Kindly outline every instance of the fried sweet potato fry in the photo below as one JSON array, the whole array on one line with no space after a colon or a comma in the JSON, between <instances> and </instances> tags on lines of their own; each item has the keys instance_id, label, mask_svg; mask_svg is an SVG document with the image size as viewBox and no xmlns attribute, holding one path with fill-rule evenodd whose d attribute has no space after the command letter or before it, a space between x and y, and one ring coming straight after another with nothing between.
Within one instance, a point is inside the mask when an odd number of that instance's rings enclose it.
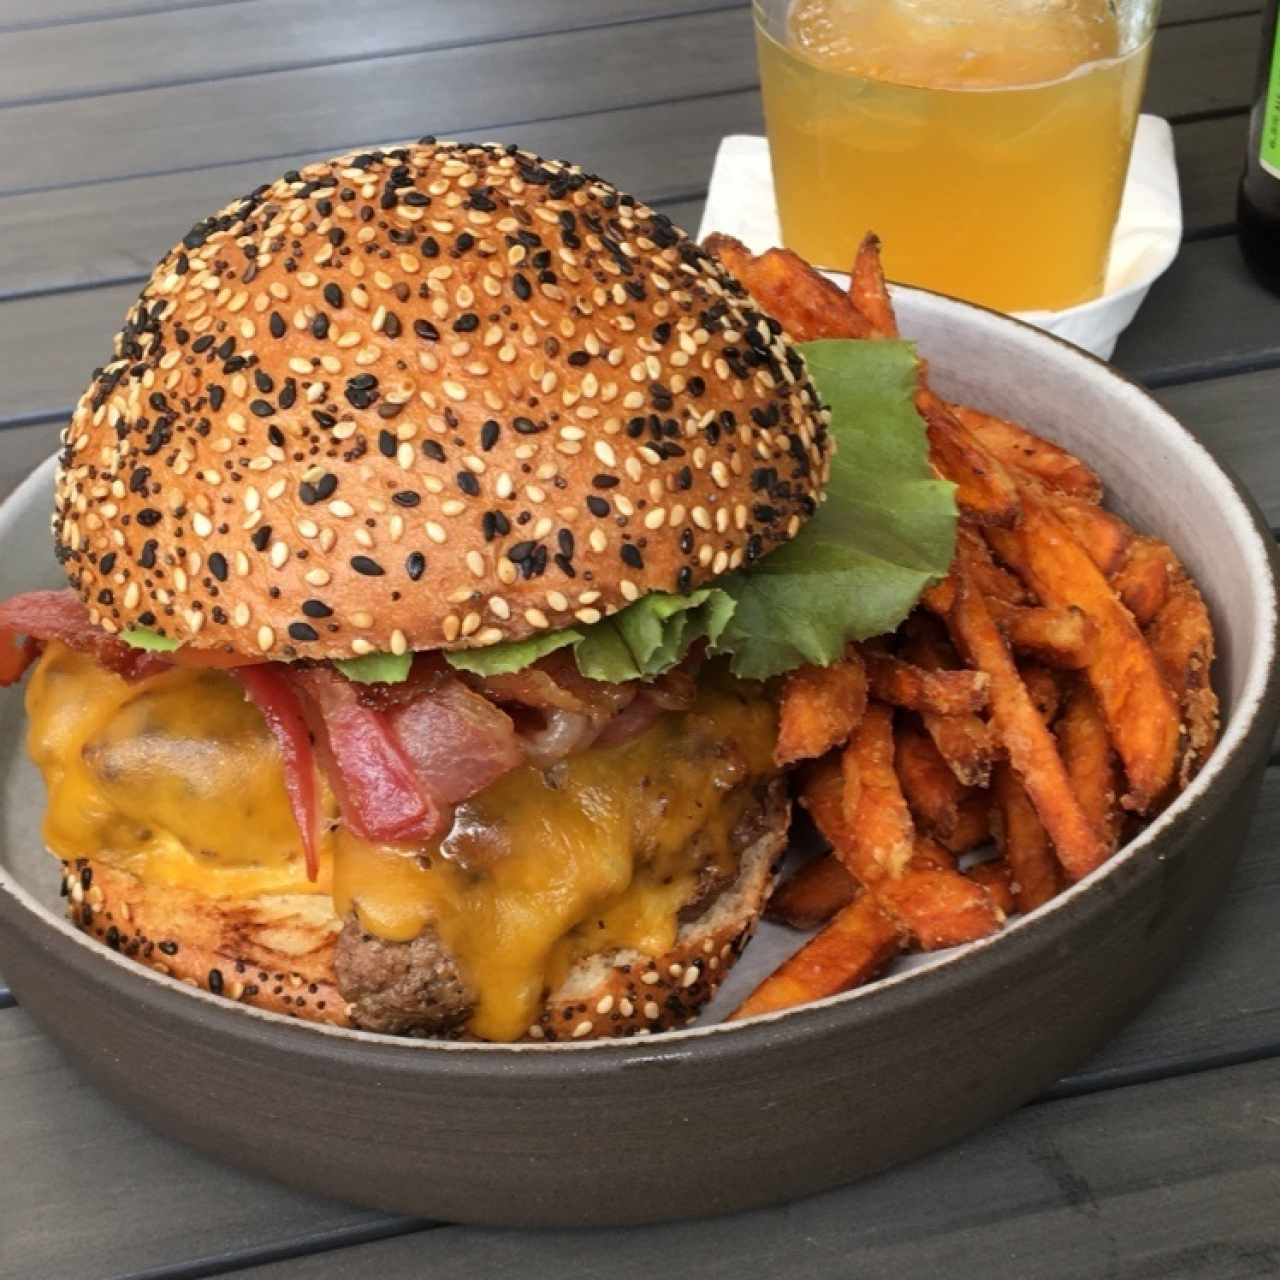
<instances>
[{"instance_id":1,"label":"fried sweet potato fry","mask_svg":"<svg viewBox=\"0 0 1280 1280\"><path fill-rule=\"evenodd\" d=\"M1058 676L1054 671L1042 665L1032 662L1018 663L1018 671L1037 710L1046 724L1053 724L1062 703L1063 688Z\"/></svg>"},{"instance_id":2,"label":"fried sweet potato fry","mask_svg":"<svg viewBox=\"0 0 1280 1280\"><path fill-rule=\"evenodd\" d=\"M962 566L950 622L956 643L974 666L991 676L991 716L996 732L1054 842L1060 861L1074 880L1094 869L1105 856L1105 848L1073 794L1055 743L1033 701L984 602Z\"/></svg>"},{"instance_id":3,"label":"fried sweet potato fry","mask_svg":"<svg viewBox=\"0 0 1280 1280\"><path fill-rule=\"evenodd\" d=\"M800 930L812 929L825 922L854 900L859 888L834 854L826 853L813 858L780 884L770 897L765 913L767 919Z\"/></svg>"},{"instance_id":4,"label":"fried sweet potato fry","mask_svg":"<svg viewBox=\"0 0 1280 1280\"><path fill-rule=\"evenodd\" d=\"M896 317L886 285L880 256L881 242L876 235L869 233L861 243L853 267L849 288L849 295L855 307L867 320L875 337L886 338L897 338L899 333Z\"/></svg>"},{"instance_id":5,"label":"fried sweet potato fry","mask_svg":"<svg viewBox=\"0 0 1280 1280\"><path fill-rule=\"evenodd\" d=\"M1207 609L1198 589L1185 572L1179 571L1170 585L1168 598L1147 629L1146 635L1159 667L1178 702L1183 729L1178 771L1178 784L1184 788L1200 769L1216 744L1219 727L1219 704L1209 679L1215 650L1213 632Z\"/></svg>"},{"instance_id":6,"label":"fried sweet potato fry","mask_svg":"<svg viewBox=\"0 0 1280 1280\"><path fill-rule=\"evenodd\" d=\"M1140 627L1146 627L1156 616L1167 599L1172 578L1181 566L1166 543L1154 538L1137 536L1131 544L1124 562L1111 578L1111 585Z\"/></svg>"},{"instance_id":7,"label":"fried sweet potato fry","mask_svg":"<svg viewBox=\"0 0 1280 1280\"><path fill-rule=\"evenodd\" d=\"M973 788L967 791L960 805L955 831L950 837L940 841L951 853L957 855L968 852L986 843L991 836L990 823L991 799L989 790Z\"/></svg>"},{"instance_id":8,"label":"fried sweet potato fry","mask_svg":"<svg viewBox=\"0 0 1280 1280\"><path fill-rule=\"evenodd\" d=\"M918 826L943 841L954 838L959 821L960 807L966 795L965 789L948 766L929 734L918 720L910 717L900 717L895 727L895 766L905 798Z\"/></svg>"},{"instance_id":9,"label":"fried sweet potato fry","mask_svg":"<svg viewBox=\"0 0 1280 1280\"><path fill-rule=\"evenodd\" d=\"M969 407L951 404L951 411L971 433L1006 466L1031 475L1050 488L1095 503L1100 502L1103 490L1100 478L1082 461L1059 446L1032 433L1020 425Z\"/></svg>"},{"instance_id":10,"label":"fried sweet potato fry","mask_svg":"<svg viewBox=\"0 0 1280 1280\"><path fill-rule=\"evenodd\" d=\"M1016 523L1019 506L1018 488L1007 469L964 428L941 400L926 387L921 385L916 394L917 408L924 418L929 441L931 462L940 475L956 485L956 503L965 515L983 525L1007 526Z\"/></svg>"},{"instance_id":11,"label":"fried sweet potato fry","mask_svg":"<svg viewBox=\"0 0 1280 1280\"><path fill-rule=\"evenodd\" d=\"M963 944L988 935L999 928L1003 918L984 888L956 871L929 867L911 868L901 877L887 879L876 887L874 899L888 915L893 917L922 949L927 951Z\"/></svg>"},{"instance_id":12,"label":"fried sweet potato fry","mask_svg":"<svg viewBox=\"0 0 1280 1280\"><path fill-rule=\"evenodd\" d=\"M843 852L852 848L852 825L847 819L843 798L844 786L841 757L830 754L806 770L800 788L800 803L807 810L817 829L830 844L844 866L848 860Z\"/></svg>"},{"instance_id":13,"label":"fried sweet potato fry","mask_svg":"<svg viewBox=\"0 0 1280 1280\"><path fill-rule=\"evenodd\" d=\"M1077 607L1022 606L1009 604L1005 600L988 595L986 599L990 612L1015 651L1032 656L1056 668L1077 669L1087 665L1093 657L1097 638L1096 628L1085 613Z\"/></svg>"},{"instance_id":14,"label":"fried sweet potato fry","mask_svg":"<svg viewBox=\"0 0 1280 1280\"><path fill-rule=\"evenodd\" d=\"M1061 873L1048 835L1026 790L1011 767L1003 761L994 771L992 788L993 798L991 824L997 847L1010 870L1012 879L1011 887L1019 911L1026 913L1053 898L1061 888Z\"/></svg>"},{"instance_id":15,"label":"fried sweet potato fry","mask_svg":"<svg viewBox=\"0 0 1280 1280\"><path fill-rule=\"evenodd\" d=\"M1118 517L1086 500L1063 494L1051 494L1041 488L1041 496L1071 531L1097 567L1107 576L1113 574L1123 563L1135 535L1131 527Z\"/></svg>"},{"instance_id":16,"label":"fried sweet potato fry","mask_svg":"<svg viewBox=\"0 0 1280 1280\"><path fill-rule=\"evenodd\" d=\"M997 752L995 737L988 723L973 714L939 715L924 712L922 719L925 728L957 780L968 787L985 787L989 781L991 765ZM901 652L905 659L927 670L938 671L953 669L958 663L953 648L938 622L924 613L917 612L904 625Z\"/></svg>"},{"instance_id":17,"label":"fried sweet potato fry","mask_svg":"<svg viewBox=\"0 0 1280 1280\"><path fill-rule=\"evenodd\" d=\"M1072 683L1056 726L1060 752L1074 791L1090 821L1106 842L1108 852L1115 852L1119 838L1120 818L1118 801L1120 784L1118 764L1096 697L1086 679L1079 677Z\"/></svg>"},{"instance_id":18,"label":"fried sweet potato fry","mask_svg":"<svg viewBox=\"0 0 1280 1280\"><path fill-rule=\"evenodd\" d=\"M704 247L717 257L766 313L781 323L792 339L799 341L827 338L867 338L872 336L872 328L846 293L790 250L776 248L754 257L738 240L714 233L704 241Z\"/></svg>"},{"instance_id":19,"label":"fried sweet potato fry","mask_svg":"<svg viewBox=\"0 0 1280 1280\"><path fill-rule=\"evenodd\" d=\"M781 697L779 729L775 750L775 762L780 766L818 757L846 740L862 716L867 700L867 677L862 660L855 650L850 656L826 667L808 665L797 669L786 676Z\"/></svg>"},{"instance_id":20,"label":"fried sweet potato fry","mask_svg":"<svg viewBox=\"0 0 1280 1280\"><path fill-rule=\"evenodd\" d=\"M732 1020L784 1009L849 990L875 977L902 948L905 939L900 929L870 895L864 894L837 913L823 929L760 984L730 1016Z\"/></svg>"},{"instance_id":21,"label":"fried sweet potato fry","mask_svg":"<svg viewBox=\"0 0 1280 1280\"><path fill-rule=\"evenodd\" d=\"M1129 790L1121 803L1139 813L1148 812L1173 782L1178 757L1179 725L1174 698L1147 642L1099 569L1051 508L1038 495L1023 491L1023 522L1016 530L990 529L987 534L1000 557L1014 568L1048 605L1078 605L1091 619L1098 631L1096 654L1086 669L1126 772ZM1060 856L1074 875L1078 867L1064 851L1053 827L1046 819Z\"/></svg>"},{"instance_id":22,"label":"fried sweet potato fry","mask_svg":"<svg viewBox=\"0 0 1280 1280\"><path fill-rule=\"evenodd\" d=\"M987 679L982 673L964 670L928 670L891 655L864 650L868 689L872 697L894 706L946 715L980 711L987 706Z\"/></svg>"},{"instance_id":23,"label":"fried sweet potato fry","mask_svg":"<svg viewBox=\"0 0 1280 1280\"><path fill-rule=\"evenodd\" d=\"M855 879L869 888L883 878L901 874L911 860L916 832L894 765L893 711L889 707L873 701L868 703L865 714L850 739L845 753L853 755L860 781L860 794L847 844L839 844L833 839L837 854Z\"/></svg>"},{"instance_id":24,"label":"fried sweet potato fry","mask_svg":"<svg viewBox=\"0 0 1280 1280\"><path fill-rule=\"evenodd\" d=\"M1012 887L1013 879L1011 870L1003 858L996 858L972 865L966 873L970 879L981 885L987 892L996 908L1005 916L1012 914L1018 909Z\"/></svg>"}]
</instances>

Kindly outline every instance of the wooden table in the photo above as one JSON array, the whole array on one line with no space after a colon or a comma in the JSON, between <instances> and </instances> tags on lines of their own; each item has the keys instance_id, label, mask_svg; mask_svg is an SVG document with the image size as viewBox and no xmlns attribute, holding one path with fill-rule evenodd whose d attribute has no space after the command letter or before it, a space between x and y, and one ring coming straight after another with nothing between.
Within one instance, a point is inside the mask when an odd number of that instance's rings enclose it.
<instances>
[{"instance_id":1,"label":"wooden table","mask_svg":"<svg viewBox=\"0 0 1280 1280\"><path fill-rule=\"evenodd\" d=\"M827 1196L738 1218L602 1233L489 1231L404 1219L311 1198L212 1164L153 1134L82 1082L0 987L0 1277L198 1277L233 1273L276 1280L514 1274L599 1275L1061 1277L1242 1277L1280 1274L1280 969L1273 944L1280 915L1280 768L1272 768L1249 848L1215 924L1153 1004L1093 1061L996 1128L912 1166ZM749 10L738 0L43 0L0 0L0 493L5 493L55 446L57 431L152 262L198 216L301 161L352 146L422 133L508 140L583 162L693 228L719 137L762 128ZM1188 243L1121 343L1116 359L1245 477L1274 526L1280 524L1280 306L1245 275L1233 234L1234 198L1260 26L1252 0L1166 0L1146 104L1175 122Z\"/></svg>"}]
</instances>

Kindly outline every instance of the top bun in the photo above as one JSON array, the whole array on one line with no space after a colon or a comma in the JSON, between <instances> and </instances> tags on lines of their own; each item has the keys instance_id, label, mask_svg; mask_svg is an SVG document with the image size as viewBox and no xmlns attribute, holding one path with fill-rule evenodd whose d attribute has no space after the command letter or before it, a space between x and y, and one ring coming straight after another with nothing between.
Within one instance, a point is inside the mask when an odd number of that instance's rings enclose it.
<instances>
[{"instance_id":1,"label":"top bun","mask_svg":"<svg viewBox=\"0 0 1280 1280\"><path fill-rule=\"evenodd\" d=\"M287 659L485 645L601 618L651 590L685 591L752 560L793 536L822 498L829 470L827 422L798 352L715 259L662 216L576 167L500 146L438 143L429 137L418 144L348 155L287 173L196 225L157 267L64 432L54 523L58 553L96 623L110 632L142 626L189 645Z\"/></svg>"}]
</instances>

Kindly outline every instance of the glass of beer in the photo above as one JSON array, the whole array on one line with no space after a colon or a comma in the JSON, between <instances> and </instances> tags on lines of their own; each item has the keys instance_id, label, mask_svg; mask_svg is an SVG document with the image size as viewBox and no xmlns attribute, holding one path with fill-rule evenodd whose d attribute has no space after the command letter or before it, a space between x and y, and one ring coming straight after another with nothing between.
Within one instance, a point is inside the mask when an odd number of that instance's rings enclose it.
<instances>
[{"instance_id":1,"label":"glass of beer","mask_svg":"<svg viewBox=\"0 0 1280 1280\"><path fill-rule=\"evenodd\" d=\"M880 234L889 278L951 294L1006 311L1067 308L1100 295L1127 169L1159 0L755 0L756 36L773 171L784 243L821 267L847 271L864 231Z\"/></svg>"}]
</instances>

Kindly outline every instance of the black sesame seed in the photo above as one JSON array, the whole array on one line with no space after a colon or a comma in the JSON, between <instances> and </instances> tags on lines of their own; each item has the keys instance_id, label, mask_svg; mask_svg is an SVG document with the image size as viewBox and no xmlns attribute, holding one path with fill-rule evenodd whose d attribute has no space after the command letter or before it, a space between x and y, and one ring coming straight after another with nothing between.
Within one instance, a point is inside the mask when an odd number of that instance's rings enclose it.
<instances>
[{"instance_id":1,"label":"black sesame seed","mask_svg":"<svg viewBox=\"0 0 1280 1280\"><path fill-rule=\"evenodd\" d=\"M393 494L392 500L398 505L403 507L410 508L417 507L421 500L419 493L408 490L402 490Z\"/></svg>"},{"instance_id":2,"label":"black sesame seed","mask_svg":"<svg viewBox=\"0 0 1280 1280\"><path fill-rule=\"evenodd\" d=\"M156 553L158 545L155 540L147 540L144 544L139 554L138 561L139 565L146 569L154 568L156 557Z\"/></svg>"},{"instance_id":3,"label":"black sesame seed","mask_svg":"<svg viewBox=\"0 0 1280 1280\"><path fill-rule=\"evenodd\" d=\"M421 449L422 453L427 457L439 462L444 462L446 458L445 452L442 446L438 442L428 439L422 442Z\"/></svg>"},{"instance_id":4,"label":"black sesame seed","mask_svg":"<svg viewBox=\"0 0 1280 1280\"><path fill-rule=\"evenodd\" d=\"M357 572L366 576L381 576L385 572L382 566L368 556L358 555L351 558L350 563L352 568Z\"/></svg>"},{"instance_id":5,"label":"black sesame seed","mask_svg":"<svg viewBox=\"0 0 1280 1280\"><path fill-rule=\"evenodd\" d=\"M590 513L595 516L603 518L609 514L609 505L604 499L594 495L589 495L586 500L586 505Z\"/></svg>"},{"instance_id":6,"label":"black sesame seed","mask_svg":"<svg viewBox=\"0 0 1280 1280\"><path fill-rule=\"evenodd\" d=\"M312 334L315 338L323 340L327 337L329 330L329 321L328 317L325 313L321 312L314 317L311 326L311 330Z\"/></svg>"},{"instance_id":7,"label":"black sesame seed","mask_svg":"<svg viewBox=\"0 0 1280 1280\"><path fill-rule=\"evenodd\" d=\"M409 554L405 562L405 571L411 580L416 581L420 579L426 567L426 558L421 552L416 551Z\"/></svg>"},{"instance_id":8,"label":"black sesame seed","mask_svg":"<svg viewBox=\"0 0 1280 1280\"><path fill-rule=\"evenodd\" d=\"M387 337L393 339L400 336L402 329L401 323L398 317L393 313L388 313L384 320L383 331Z\"/></svg>"},{"instance_id":9,"label":"black sesame seed","mask_svg":"<svg viewBox=\"0 0 1280 1280\"><path fill-rule=\"evenodd\" d=\"M379 432L378 439L378 450L384 457L391 458L395 457L397 452L397 442L395 436L389 431L384 429Z\"/></svg>"},{"instance_id":10,"label":"black sesame seed","mask_svg":"<svg viewBox=\"0 0 1280 1280\"><path fill-rule=\"evenodd\" d=\"M171 957L177 954L179 948L177 943L169 940L163 940L158 943L159 950L164 954Z\"/></svg>"},{"instance_id":11,"label":"black sesame seed","mask_svg":"<svg viewBox=\"0 0 1280 1280\"><path fill-rule=\"evenodd\" d=\"M633 543L623 543L620 549L621 559L628 565L636 569L642 569L644 565L643 558L638 548Z\"/></svg>"},{"instance_id":12,"label":"black sesame seed","mask_svg":"<svg viewBox=\"0 0 1280 1280\"><path fill-rule=\"evenodd\" d=\"M156 526L162 520L162 514L159 510L152 508L143 508L138 513L136 518L139 524L147 528Z\"/></svg>"},{"instance_id":13,"label":"black sesame seed","mask_svg":"<svg viewBox=\"0 0 1280 1280\"><path fill-rule=\"evenodd\" d=\"M225 582L228 577L228 566L225 557L219 552L214 552L209 555L208 564L210 571L218 581Z\"/></svg>"},{"instance_id":14,"label":"black sesame seed","mask_svg":"<svg viewBox=\"0 0 1280 1280\"><path fill-rule=\"evenodd\" d=\"M506 553L509 560L518 564L528 560L533 554L536 544L531 540L524 540L513 545Z\"/></svg>"},{"instance_id":15,"label":"black sesame seed","mask_svg":"<svg viewBox=\"0 0 1280 1280\"><path fill-rule=\"evenodd\" d=\"M480 444L483 451L489 451L497 442L500 432L500 425L496 420L490 419L483 424L480 435Z\"/></svg>"},{"instance_id":16,"label":"black sesame seed","mask_svg":"<svg viewBox=\"0 0 1280 1280\"><path fill-rule=\"evenodd\" d=\"M214 335L210 334L206 334L196 339L192 346L193 353L202 353L208 350L213 344L215 340Z\"/></svg>"},{"instance_id":17,"label":"black sesame seed","mask_svg":"<svg viewBox=\"0 0 1280 1280\"><path fill-rule=\"evenodd\" d=\"M336 425L336 419L333 415L321 410L312 409L312 416L315 422L324 429L329 429Z\"/></svg>"},{"instance_id":18,"label":"black sesame seed","mask_svg":"<svg viewBox=\"0 0 1280 1280\"><path fill-rule=\"evenodd\" d=\"M532 288L527 278L521 273L516 272L512 278L512 287L518 298L526 301L530 299L532 295Z\"/></svg>"},{"instance_id":19,"label":"black sesame seed","mask_svg":"<svg viewBox=\"0 0 1280 1280\"><path fill-rule=\"evenodd\" d=\"M218 968L214 968L209 971L207 980L210 992L219 996L223 994L224 988L224 980L221 972Z\"/></svg>"},{"instance_id":20,"label":"black sesame seed","mask_svg":"<svg viewBox=\"0 0 1280 1280\"><path fill-rule=\"evenodd\" d=\"M575 541L573 533L567 529L561 529L557 536L557 542L561 553L570 558L573 556L575 548Z\"/></svg>"},{"instance_id":21,"label":"black sesame seed","mask_svg":"<svg viewBox=\"0 0 1280 1280\"><path fill-rule=\"evenodd\" d=\"M250 410L255 416L262 417L269 417L275 413L275 407L269 402L262 399L256 399L250 402Z\"/></svg>"},{"instance_id":22,"label":"black sesame seed","mask_svg":"<svg viewBox=\"0 0 1280 1280\"><path fill-rule=\"evenodd\" d=\"M618 476L605 473L599 473L592 477L592 485L597 488L611 488L617 486L620 482Z\"/></svg>"},{"instance_id":23,"label":"black sesame seed","mask_svg":"<svg viewBox=\"0 0 1280 1280\"><path fill-rule=\"evenodd\" d=\"M456 475L457 484L462 491L470 496L479 496L480 488L479 483L475 475L468 471L459 471Z\"/></svg>"},{"instance_id":24,"label":"black sesame seed","mask_svg":"<svg viewBox=\"0 0 1280 1280\"><path fill-rule=\"evenodd\" d=\"M254 380L256 388L264 394L270 394L274 389L274 381L266 371L257 367L254 371Z\"/></svg>"},{"instance_id":25,"label":"black sesame seed","mask_svg":"<svg viewBox=\"0 0 1280 1280\"><path fill-rule=\"evenodd\" d=\"M255 549L260 552L265 551L270 542L272 532L272 528L268 525L264 525L255 530L251 537L251 542Z\"/></svg>"},{"instance_id":26,"label":"black sesame seed","mask_svg":"<svg viewBox=\"0 0 1280 1280\"><path fill-rule=\"evenodd\" d=\"M424 319L416 319L414 323L414 331L417 337L425 341L437 341L440 335L435 325Z\"/></svg>"},{"instance_id":27,"label":"black sesame seed","mask_svg":"<svg viewBox=\"0 0 1280 1280\"><path fill-rule=\"evenodd\" d=\"M420 248L424 257L429 258L436 258L439 254L439 244L433 236L428 236L423 239Z\"/></svg>"},{"instance_id":28,"label":"black sesame seed","mask_svg":"<svg viewBox=\"0 0 1280 1280\"><path fill-rule=\"evenodd\" d=\"M462 232L456 239L455 243L456 249L459 253L464 253L470 250L475 244L475 238L470 232Z\"/></svg>"},{"instance_id":29,"label":"black sesame seed","mask_svg":"<svg viewBox=\"0 0 1280 1280\"><path fill-rule=\"evenodd\" d=\"M315 599L308 599L303 602L301 608L304 615L314 619L322 619L332 616L333 610L322 601Z\"/></svg>"},{"instance_id":30,"label":"black sesame seed","mask_svg":"<svg viewBox=\"0 0 1280 1280\"><path fill-rule=\"evenodd\" d=\"M103 574L110 574L114 568L116 561L116 552L109 552L101 557L98 564L99 571Z\"/></svg>"},{"instance_id":31,"label":"black sesame seed","mask_svg":"<svg viewBox=\"0 0 1280 1280\"><path fill-rule=\"evenodd\" d=\"M325 285L322 292L325 300L327 304L335 309L341 309L344 305L344 300L343 293L340 287L335 283L330 282Z\"/></svg>"},{"instance_id":32,"label":"black sesame seed","mask_svg":"<svg viewBox=\"0 0 1280 1280\"><path fill-rule=\"evenodd\" d=\"M527 417L519 416L514 419L512 424L515 430L521 434L536 434L545 429L545 424L540 424Z\"/></svg>"},{"instance_id":33,"label":"black sesame seed","mask_svg":"<svg viewBox=\"0 0 1280 1280\"><path fill-rule=\"evenodd\" d=\"M691 586L692 580L692 570L687 566L681 568L677 576L677 589L681 592L687 592Z\"/></svg>"},{"instance_id":34,"label":"black sesame seed","mask_svg":"<svg viewBox=\"0 0 1280 1280\"><path fill-rule=\"evenodd\" d=\"M452 326L453 331L461 333L471 332L477 329L480 323L478 314L471 312L465 312L457 317Z\"/></svg>"},{"instance_id":35,"label":"black sesame seed","mask_svg":"<svg viewBox=\"0 0 1280 1280\"><path fill-rule=\"evenodd\" d=\"M289 409L296 403L297 385L294 378L287 378L278 398L278 403L282 409Z\"/></svg>"},{"instance_id":36,"label":"black sesame seed","mask_svg":"<svg viewBox=\"0 0 1280 1280\"><path fill-rule=\"evenodd\" d=\"M679 543L679 548L683 554L691 554L694 544L694 537L691 529L686 528L682 534Z\"/></svg>"},{"instance_id":37,"label":"black sesame seed","mask_svg":"<svg viewBox=\"0 0 1280 1280\"><path fill-rule=\"evenodd\" d=\"M225 399L225 390L222 386L215 384L210 384L208 390L210 407L216 411L220 410Z\"/></svg>"},{"instance_id":38,"label":"black sesame seed","mask_svg":"<svg viewBox=\"0 0 1280 1280\"><path fill-rule=\"evenodd\" d=\"M314 628L306 623L294 621L288 625L288 634L293 640L301 642L310 642L318 639L318 634Z\"/></svg>"}]
</instances>

